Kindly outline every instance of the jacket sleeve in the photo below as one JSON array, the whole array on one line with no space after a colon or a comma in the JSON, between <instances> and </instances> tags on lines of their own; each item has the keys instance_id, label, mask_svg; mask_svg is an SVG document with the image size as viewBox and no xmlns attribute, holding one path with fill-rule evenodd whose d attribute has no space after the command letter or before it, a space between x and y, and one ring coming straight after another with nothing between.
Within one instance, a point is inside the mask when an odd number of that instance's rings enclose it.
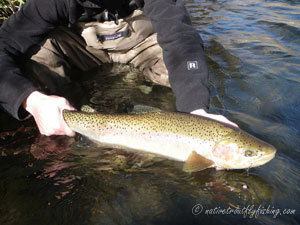
<instances>
[{"instance_id":1,"label":"jacket sleeve","mask_svg":"<svg viewBox=\"0 0 300 225\"><path fill-rule=\"evenodd\" d=\"M173 91L176 97L176 106L178 111L187 112L202 108L207 110L209 106L208 70L201 38L197 31L192 27L190 18L182 0L144 0L144 12L149 17L158 36L158 44L162 47L164 60L169 73L169 80Z\"/></svg>"},{"instance_id":2,"label":"jacket sleeve","mask_svg":"<svg viewBox=\"0 0 300 225\"><path fill-rule=\"evenodd\" d=\"M11 16L0 28L0 103L1 107L17 119L21 120L26 118L30 115L23 109L22 104L25 99L30 93L36 89L30 81L24 77L18 63L18 59L22 58L33 47L38 47L47 34L61 24L68 24L69 3L73 0L28 0L25 4L19 11Z\"/></svg>"}]
</instances>

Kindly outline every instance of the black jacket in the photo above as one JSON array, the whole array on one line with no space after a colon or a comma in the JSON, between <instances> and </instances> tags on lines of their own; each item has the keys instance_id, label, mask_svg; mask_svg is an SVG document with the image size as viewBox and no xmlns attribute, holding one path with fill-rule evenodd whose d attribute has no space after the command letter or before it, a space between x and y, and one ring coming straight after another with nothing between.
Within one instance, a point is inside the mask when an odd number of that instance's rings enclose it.
<instances>
[{"instance_id":1,"label":"black jacket","mask_svg":"<svg viewBox=\"0 0 300 225\"><path fill-rule=\"evenodd\" d=\"M139 6L142 6L145 13L150 19L158 36L158 43L162 46L164 60L169 73L169 78L172 89L176 97L177 111L188 112L201 108L207 109L209 104L208 75L207 67L201 38L195 29L193 29L189 16L182 0L136 0ZM0 28L0 106L17 119L21 120L29 116L22 107L22 103L29 94L36 89L30 80L24 77L18 64L18 58L25 56L28 51L33 47L39 46L46 37L48 33L55 29L59 25L67 25L71 22L74 22L74 8L81 7L75 0L28 0L18 13L11 16Z\"/></svg>"}]
</instances>

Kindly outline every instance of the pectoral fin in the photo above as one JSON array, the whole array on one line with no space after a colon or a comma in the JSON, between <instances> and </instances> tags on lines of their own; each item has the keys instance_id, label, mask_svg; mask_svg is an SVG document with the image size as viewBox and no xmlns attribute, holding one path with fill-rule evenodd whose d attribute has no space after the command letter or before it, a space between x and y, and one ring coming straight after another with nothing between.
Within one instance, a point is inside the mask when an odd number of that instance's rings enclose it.
<instances>
[{"instance_id":1,"label":"pectoral fin","mask_svg":"<svg viewBox=\"0 0 300 225\"><path fill-rule=\"evenodd\" d=\"M194 151L189 155L189 156L187 160L184 165L183 170L186 172L194 172L203 170L215 164L214 163L214 162L200 155Z\"/></svg>"}]
</instances>

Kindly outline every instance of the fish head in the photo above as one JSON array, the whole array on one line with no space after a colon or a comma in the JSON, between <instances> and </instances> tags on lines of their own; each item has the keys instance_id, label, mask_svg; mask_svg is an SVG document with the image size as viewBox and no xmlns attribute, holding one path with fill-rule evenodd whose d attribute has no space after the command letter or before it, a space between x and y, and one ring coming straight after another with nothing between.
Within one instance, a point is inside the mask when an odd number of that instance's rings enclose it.
<instances>
[{"instance_id":1,"label":"fish head","mask_svg":"<svg viewBox=\"0 0 300 225\"><path fill-rule=\"evenodd\" d=\"M271 145L247 133L241 131L233 134L226 135L226 137L215 144L212 150L213 160L215 162L215 166L224 168L229 169L242 169L254 167L262 165L268 162L275 157L276 149Z\"/></svg>"}]
</instances>

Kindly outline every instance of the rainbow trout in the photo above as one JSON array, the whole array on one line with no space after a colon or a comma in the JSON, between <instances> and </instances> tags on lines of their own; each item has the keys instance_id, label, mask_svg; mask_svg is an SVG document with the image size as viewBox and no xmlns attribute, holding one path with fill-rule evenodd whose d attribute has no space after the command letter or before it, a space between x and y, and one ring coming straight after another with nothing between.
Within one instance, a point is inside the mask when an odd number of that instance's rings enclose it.
<instances>
[{"instance_id":1,"label":"rainbow trout","mask_svg":"<svg viewBox=\"0 0 300 225\"><path fill-rule=\"evenodd\" d=\"M262 165L274 158L276 150L273 146L237 128L203 117L189 114L181 113L157 111L134 114L107 114L64 110L63 115L64 119L71 129L93 140L109 146L144 151L164 156L179 161L185 161L183 170L187 172L199 171L209 167L218 167L228 169L240 169L254 167Z\"/></svg>"}]
</instances>

